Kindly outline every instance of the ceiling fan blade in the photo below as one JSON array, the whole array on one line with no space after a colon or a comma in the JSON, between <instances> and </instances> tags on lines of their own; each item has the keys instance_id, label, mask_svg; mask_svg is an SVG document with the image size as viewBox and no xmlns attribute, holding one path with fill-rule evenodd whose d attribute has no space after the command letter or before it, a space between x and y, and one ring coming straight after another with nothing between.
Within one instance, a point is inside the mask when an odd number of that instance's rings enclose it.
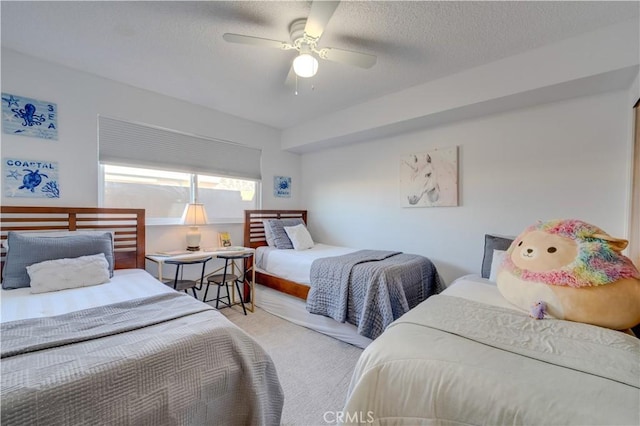
<instances>
[{"instance_id":1,"label":"ceiling fan blade","mask_svg":"<svg viewBox=\"0 0 640 426\"><path fill-rule=\"evenodd\" d=\"M293 67L290 67L288 74L285 81L285 86L288 88L295 88L296 86L296 76Z\"/></svg>"},{"instance_id":2,"label":"ceiling fan blade","mask_svg":"<svg viewBox=\"0 0 640 426\"><path fill-rule=\"evenodd\" d=\"M323 1L317 0L312 2L311 8L304 30L305 33L312 38L319 39L323 32L325 27L329 21L338 5L340 1Z\"/></svg>"},{"instance_id":3,"label":"ceiling fan blade","mask_svg":"<svg viewBox=\"0 0 640 426\"><path fill-rule=\"evenodd\" d=\"M319 56L324 59L335 62L348 64L363 68L370 68L377 63L377 57L374 55L351 51L333 48L324 48L319 51Z\"/></svg>"},{"instance_id":4,"label":"ceiling fan blade","mask_svg":"<svg viewBox=\"0 0 640 426\"><path fill-rule=\"evenodd\" d=\"M293 48L293 46L287 42L274 40L263 38L249 36L230 33L223 34L223 39L228 42L243 44L254 45L263 47L278 48L276 49L287 50Z\"/></svg>"}]
</instances>

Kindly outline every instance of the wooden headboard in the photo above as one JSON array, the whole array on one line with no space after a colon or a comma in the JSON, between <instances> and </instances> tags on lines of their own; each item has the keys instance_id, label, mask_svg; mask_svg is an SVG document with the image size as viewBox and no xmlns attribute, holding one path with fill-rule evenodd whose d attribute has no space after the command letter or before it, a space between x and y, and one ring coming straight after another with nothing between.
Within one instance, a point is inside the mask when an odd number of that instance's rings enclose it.
<instances>
[{"instance_id":1,"label":"wooden headboard","mask_svg":"<svg viewBox=\"0 0 640 426\"><path fill-rule=\"evenodd\" d=\"M244 247L255 248L267 245L264 230L263 220L270 219L300 218L307 224L307 210L245 210L244 235ZM305 300L309 291L309 286L301 284L256 270L255 277L257 283L299 298Z\"/></svg>"},{"instance_id":2,"label":"wooden headboard","mask_svg":"<svg viewBox=\"0 0 640 426\"><path fill-rule=\"evenodd\" d=\"M264 227L263 220L268 219L300 218L307 224L307 210L245 210L244 233L244 247L256 248L262 246L266 246L267 244L264 232Z\"/></svg>"},{"instance_id":3,"label":"wooden headboard","mask_svg":"<svg viewBox=\"0 0 640 426\"><path fill-rule=\"evenodd\" d=\"M9 231L56 231L99 230L114 232L115 269L137 268L145 269L145 209L95 208L40 207L24 206L1 206L0 211L0 240L4 241ZM3 267L7 251L3 246L0 252L0 262Z\"/></svg>"}]
</instances>

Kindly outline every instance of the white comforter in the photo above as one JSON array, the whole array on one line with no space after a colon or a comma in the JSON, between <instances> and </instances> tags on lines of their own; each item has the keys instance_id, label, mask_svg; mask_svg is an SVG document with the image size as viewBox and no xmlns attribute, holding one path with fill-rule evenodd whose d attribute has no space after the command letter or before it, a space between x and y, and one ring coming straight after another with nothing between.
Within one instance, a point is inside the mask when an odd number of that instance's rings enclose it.
<instances>
[{"instance_id":1,"label":"white comforter","mask_svg":"<svg viewBox=\"0 0 640 426\"><path fill-rule=\"evenodd\" d=\"M440 296L432 297L395 322L363 352L354 373L342 419L345 424L423 425L498 424L562 424L585 425L640 424L640 340L622 333L588 325L556 320L536 321L513 309L501 297L496 287L466 279L458 281Z\"/></svg>"},{"instance_id":2,"label":"white comforter","mask_svg":"<svg viewBox=\"0 0 640 426\"><path fill-rule=\"evenodd\" d=\"M138 269L123 269L114 271L114 275L108 283L92 286L44 293L32 294L30 288L24 288L8 290L0 290L0 322L5 322L33 318L43 318L67 313L155 295L175 291L160 282L144 270Z\"/></svg>"}]
</instances>

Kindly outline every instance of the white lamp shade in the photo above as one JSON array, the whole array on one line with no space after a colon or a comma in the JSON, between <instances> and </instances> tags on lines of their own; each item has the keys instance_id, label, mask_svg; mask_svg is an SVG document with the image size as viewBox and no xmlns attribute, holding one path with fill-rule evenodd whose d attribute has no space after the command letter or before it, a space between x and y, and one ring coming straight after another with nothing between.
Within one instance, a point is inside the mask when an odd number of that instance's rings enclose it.
<instances>
[{"instance_id":1,"label":"white lamp shade","mask_svg":"<svg viewBox=\"0 0 640 426\"><path fill-rule=\"evenodd\" d=\"M197 227L198 226L207 224L208 222L206 211L203 204L197 203L190 203L186 205L182 218L182 223L190 226L186 239L187 239L187 250L194 251L199 250L199 246L201 239L201 235Z\"/></svg>"},{"instance_id":2,"label":"white lamp shade","mask_svg":"<svg viewBox=\"0 0 640 426\"><path fill-rule=\"evenodd\" d=\"M300 77L306 78L314 76L317 72L318 68L318 63L317 59L310 54L306 53L302 53L294 59L293 64L293 68L295 73Z\"/></svg>"},{"instance_id":3,"label":"white lamp shade","mask_svg":"<svg viewBox=\"0 0 640 426\"><path fill-rule=\"evenodd\" d=\"M206 225L208 222L206 211L203 204L199 203L190 203L186 205L186 206L182 216L182 223L186 225L193 226Z\"/></svg>"}]
</instances>

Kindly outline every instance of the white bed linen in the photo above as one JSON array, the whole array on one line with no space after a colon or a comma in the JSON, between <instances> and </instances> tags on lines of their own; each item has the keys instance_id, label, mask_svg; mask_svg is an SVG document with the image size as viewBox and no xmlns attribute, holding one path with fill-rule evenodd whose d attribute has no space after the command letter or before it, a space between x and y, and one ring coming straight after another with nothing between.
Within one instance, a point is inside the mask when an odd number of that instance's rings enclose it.
<instances>
[{"instance_id":1,"label":"white bed linen","mask_svg":"<svg viewBox=\"0 0 640 426\"><path fill-rule=\"evenodd\" d=\"M458 297L514 310L521 312L526 312L507 301L498 291L496 283L475 274L470 274L457 279L448 287L441 294Z\"/></svg>"},{"instance_id":2,"label":"white bed linen","mask_svg":"<svg viewBox=\"0 0 640 426\"><path fill-rule=\"evenodd\" d=\"M109 282L94 286L36 294L32 294L29 288L24 288L0 291L0 322L5 322L33 318L39 318L58 315L76 311L174 291L174 290L163 284L143 269L123 269L114 271L114 275Z\"/></svg>"},{"instance_id":3,"label":"white bed linen","mask_svg":"<svg viewBox=\"0 0 640 426\"><path fill-rule=\"evenodd\" d=\"M312 248L305 250L281 249L277 249L273 247L263 246L257 248L256 257L257 266L261 269L279 277L299 283L309 285L310 283L310 272L313 261L320 258L338 256L358 251L358 249L328 245L320 243L316 243Z\"/></svg>"},{"instance_id":4,"label":"white bed linen","mask_svg":"<svg viewBox=\"0 0 640 426\"><path fill-rule=\"evenodd\" d=\"M614 381L518 355L432 328L418 326L419 319L428 315L425 302L399 320L364 351L355 369L344 410L346 424L440 425L497 424L640 424L640 390ZM456 280L443 294L516 310L505 303L496 286L487 280L471 276ZM603 363L616 361L602 359ZM549 341L549 349L555 346Z\"/></svg>"}]
</instances>

